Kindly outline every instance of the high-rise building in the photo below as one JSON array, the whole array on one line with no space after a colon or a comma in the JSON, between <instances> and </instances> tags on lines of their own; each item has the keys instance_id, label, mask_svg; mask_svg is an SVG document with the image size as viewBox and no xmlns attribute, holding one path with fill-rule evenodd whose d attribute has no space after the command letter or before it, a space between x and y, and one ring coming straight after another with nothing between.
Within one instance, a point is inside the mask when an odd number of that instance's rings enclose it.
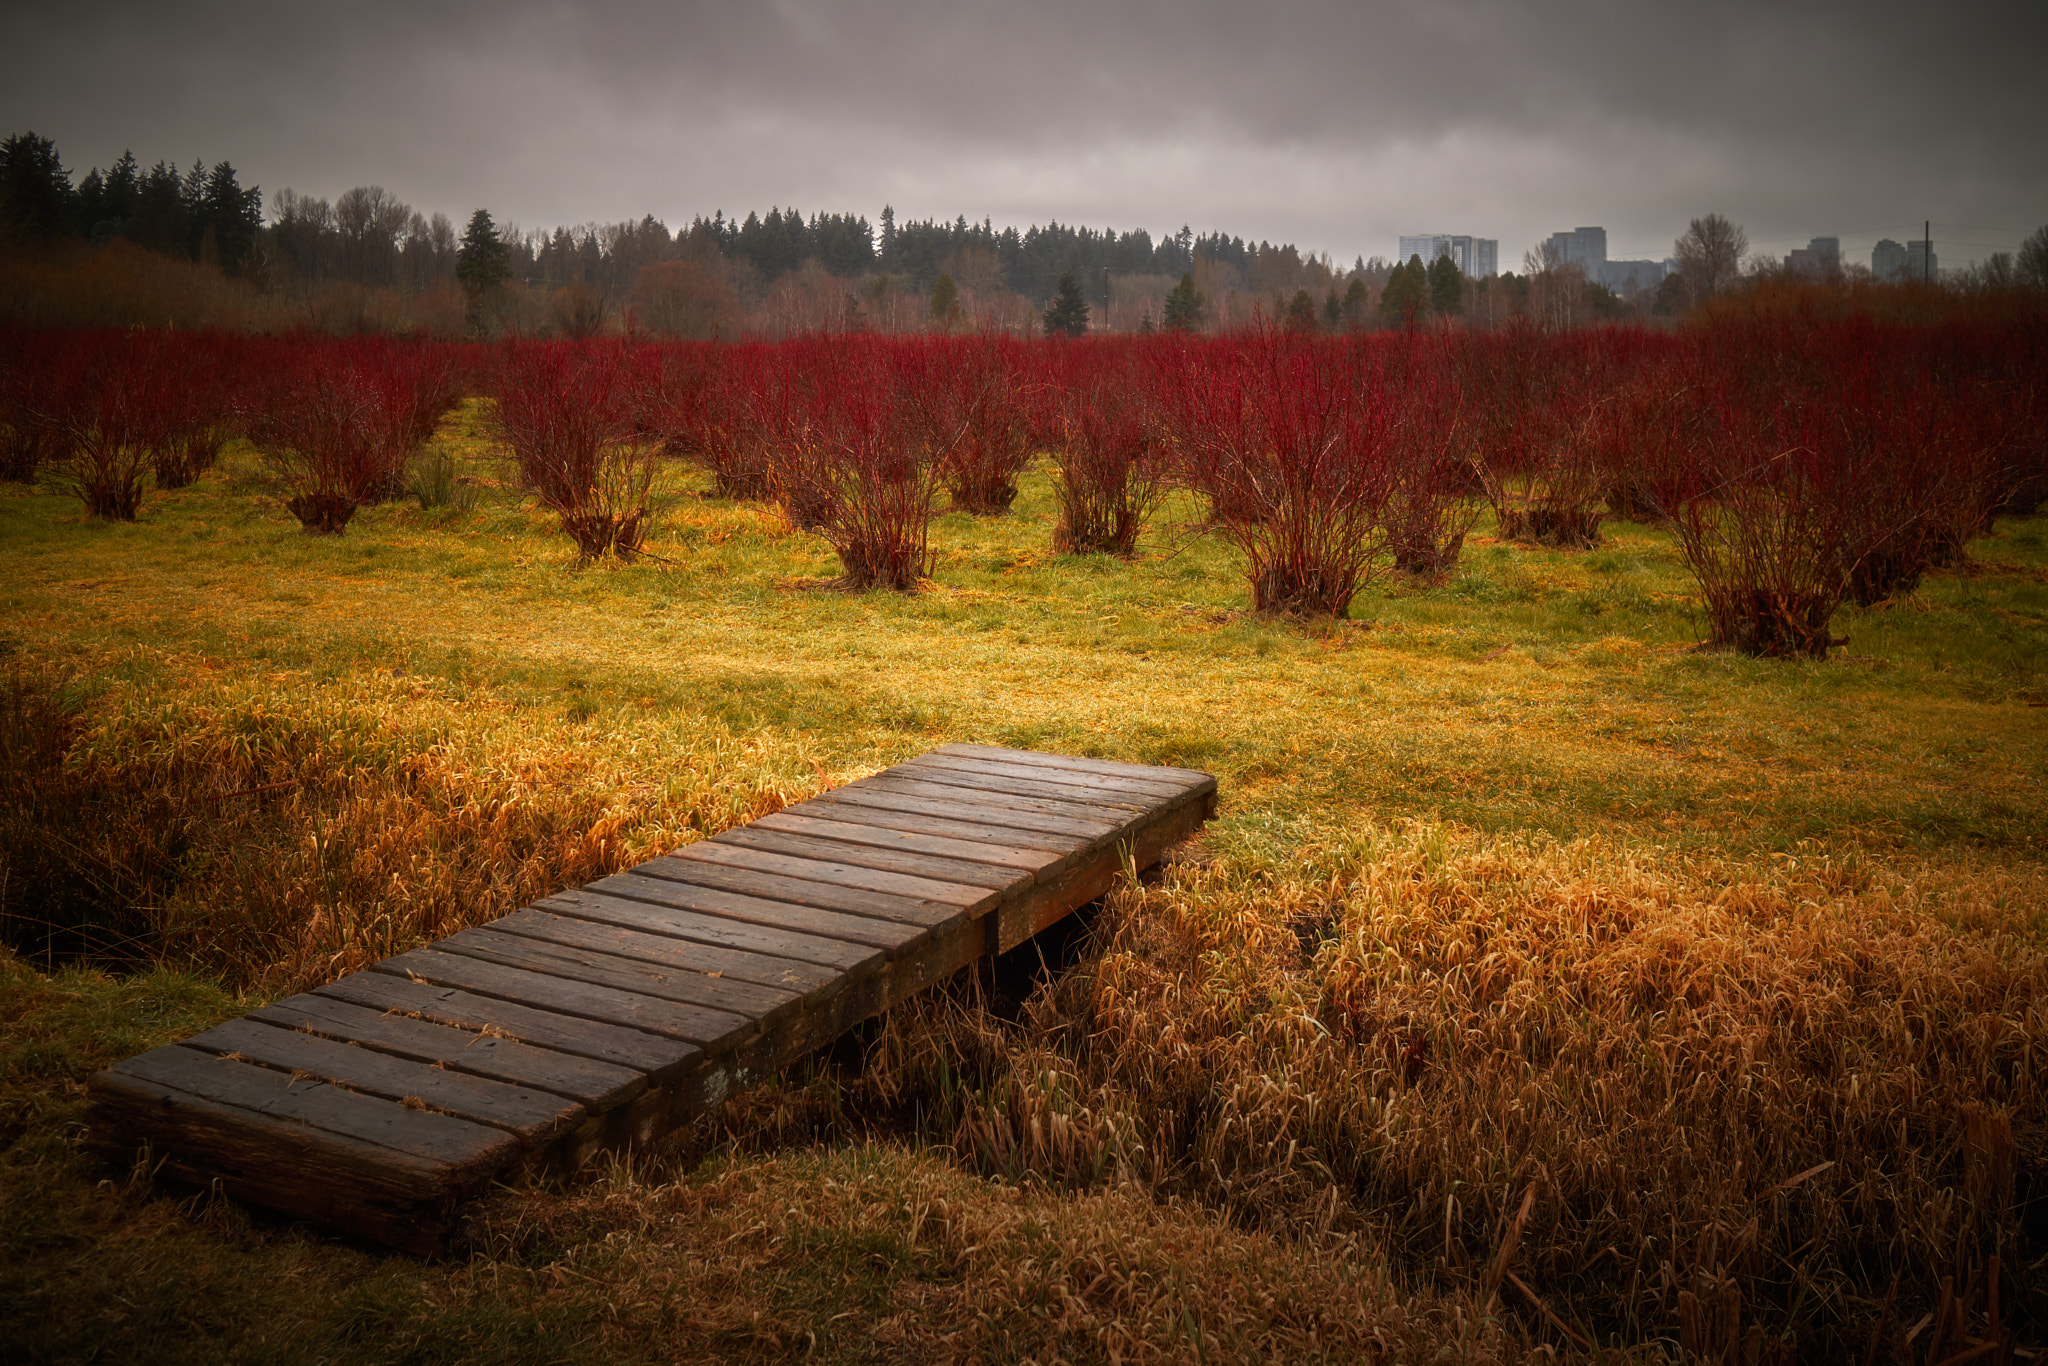
<instances>
[{"instance_id":1,"label":"high-rise building","mask_svg":"<svg viewBox=\"0 0 2048 1366\"><path fill-rule=\"evenodd\" d=\"M1581 226L1572 231L1552 234L1548 241L1558 264L1577 265L1590 280L1602 279L1602 268L1607 264L1607 240L1604 226Z\"/></svg>"},{"instance_id":2,"label":"high-rise building","mask_svg":"<svg viewBox=\"0 0 2048 1366\"><path fill-rule=\"evenodd\" d=\"M1878 241L1872 251L1871 268L1873 275L1880 280L1889 281L1904 278L1907 262L1907 249L1896 241L1886 238Z\"/></svg>"},{"instance_id":3,"label":"high-rise building","mask_svg":"<svg viewBox=\"0 0 2048 1366\"><path fill-rule=\"evenodd\" d=\"M1837 276L1840 271L1840 239L1833 237L1816 237L1804 248L1795 248L1788 254L1785 264L1787 269L1793 273L1813 278L1828 279Z\"/></svg>"},{"instance_id":4,"label":"high-rise building","mask_svg":"<svg viewBox=\"0 0 2048 1366\"><path fill-rule=\"evenodd\" d=\"M1498 243L1496 239L1481 239L1463 235L1424 234L1400 236L1399 241L1399 262L1405 264L1418 256L1425 266L1431 264L1439 257L1450 257L1462 273L1469 277L1482 278L1497 273Z\"/></svg>"},{"instance_id":5,"label":"high-rise building","mask_svg":"<svg viewBox=\"0 0 2048 1366\"><path fill-rule=\"evenodd\" d=\"M1904 278L1913 281L1931 281L1939 278L1938 256L1933 251L1931 240L1921 239L1907 242Z\"/></svg>"}]
</instances>

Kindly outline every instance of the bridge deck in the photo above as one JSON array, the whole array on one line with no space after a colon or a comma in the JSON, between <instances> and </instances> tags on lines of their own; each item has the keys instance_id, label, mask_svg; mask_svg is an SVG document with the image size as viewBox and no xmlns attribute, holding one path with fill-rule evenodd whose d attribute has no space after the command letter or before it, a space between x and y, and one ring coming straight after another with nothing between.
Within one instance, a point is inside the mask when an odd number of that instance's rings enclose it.
<instances>
[{"instance_id":1,"label":"bridge deck","mask_svg":"<svg viewBox=\"0 0 2048 1366\"><path fill-rule=\"evenodd\" d=\"M249 1201L413 1251L438 1249L457 1204L489 1181L536 1169L571 1170L605 1147L649 1140L983 955L1008 949L1103 893L1123 866L1146 867L1212 815L1217 785L1206 773L971 745L954 745L373 966L90 1077L89 1124L95 1146L129 1156L145 1143L171 1173Z\"/></svg>"}]
</instances>

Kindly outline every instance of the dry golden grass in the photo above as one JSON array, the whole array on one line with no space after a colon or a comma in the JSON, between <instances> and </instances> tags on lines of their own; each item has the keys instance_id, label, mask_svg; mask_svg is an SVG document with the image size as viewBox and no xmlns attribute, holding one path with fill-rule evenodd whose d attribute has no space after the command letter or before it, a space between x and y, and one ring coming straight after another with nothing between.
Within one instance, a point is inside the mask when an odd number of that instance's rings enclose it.
<instances>
[{"instance_id":1,"label":"dry golden grass","mask_svg":"<svg viewBox=\"0 0 2048 1366\"><path fill-rule=\"evenodd\" d=\"M338 542L299 538L245 463L149 504L138 527L93 527L47 493L0 496L7 686L0 711L0 894L9 915L74 923L125 977L0 956L0 1326L38 1324L21 1356L376 1360L773 1359L801 1352L842 1360L1523 1359L1594 1341L1627 1358L1940 1360L1988 1329L1985 1271L1999 1257L2002 1320L2039 1342L2048 1280L2048 874L2040 860L2048 754L2048 546L2026 523L1977 548L1991 569L1932 580L1912 602L1843 616L1848 660L1784 666L1690 652L1699 631L1668 539L1626 525L1590 555L1521 551L1477 537L1459 574L1436 588L1392 583L1360 600L1362 623L1299 629L1249 617L1235 564L1173 508L1133 565L1052 556L1050 491L1034 474L1010 519L937 523L938 583L914 596L798 592L834 561L762 509L707 499L678 479L650 546L666 563L574 572L574 549L505 489L466 409L440 443L486 491L473 512L368 509ZM669 1146L564 1188L503 1191L477 1208L462 1255L426 1267L93 1167L74 1148L79 1079L92 1067L955 738L1211 767L1225 803L1199 854L1111 897L1079 950L952 984L693 1126ZM1944 1277L1970 1311L1906 1335L1941 1304Z\"/></svg>"}]
</instances>

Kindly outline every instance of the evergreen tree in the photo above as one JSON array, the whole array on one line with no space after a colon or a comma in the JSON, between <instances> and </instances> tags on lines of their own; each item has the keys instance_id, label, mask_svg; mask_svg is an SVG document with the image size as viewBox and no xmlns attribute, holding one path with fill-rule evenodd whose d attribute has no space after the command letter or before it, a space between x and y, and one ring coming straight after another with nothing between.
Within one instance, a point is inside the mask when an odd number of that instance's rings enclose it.
<instances>
[{"instance_id":1,"label":"evergreen tree","mask_svg":"<svg viewBox=\"0 0 2048 1366\"><path fill-rule=\"evenodd\" d=\"M950 329L958 314L958 287L948 274L941 274L934 286L929 303L929 312L931 319Z\"/></svg>"},{"instance_id":2,"label":"evergreen tree","mask_svg":"<svg viewBox=\"0 0 2048 1366\"><path fill-rule=\"evenodd\" d=\"M0 144L0 237L27 242L47 242L69 234L77 215L75 192L53 141L30 132L10 136Z\"/></svg>"},{"instance_id":3,"label":"evergreen tree","mask_svg":"<svg viewBox=\"0 0 2048 1366\"><path fill-rule=\"evenodd\" d=\"M1312 334L1317 331L1317 314L1313 300L1305 289L1298 289L1287 307L1284 317L1284 325L1287 331L1299 334Z\"/></svg>"},{"instance_id":4,"label":"evergreen tree","mask_svg":"<svg viewBox=\"0 0 2048 1366\"><path fill-rule=\"evenodd\" d=\"M188 233L181 192L182 180L174 165L159 161L142 179L137 197L136 211L123 234L136 244L170 255L184 251Z\"/></svg>"},{"instance_id":5,"label":"evergreen tree","mask_svg":"<svg viewBox=\"0 0 2048 1366\"><path fill-rule=\"evenodd\" d=\"M479 300L506 282L511 276L509 252L488 211L480 208L473 213L456 254L456 278L473 301Z\"/></svg>"},{"instance_id":6,"label":"evergreen tree","mask_svg":"<svg viewBox=\"0 0 2048 1366\"><path fill-rule=\"evenodd\" d=\"M1461 272L1449 255L1437 257L1428 269L1428 279L1431 310L1446 317L1462 312L1464 278Z\"/></svg>"},{"instance_id":7,"label":"evergreen tree","mask_svg":"<svg viewBox=\"0 0 2048 1366\"><path fill-rule=\"evenodd\" d=\"M254 246L262 226L261 192L259 187L241 188L232 165L224 161L215 165L208 175L201 195L199 215L202 233L211 235L220 266L229 274L238 274L244 261Z\"/></svg>"},{"instance_id":8,"label":"evergreen tree","mask_svg":"<svg viewBox=\"0 0 2048 1366\"><path fill-rule=\"evenodd\" d=\"M1409 264L1395 266L1382 291L1380 313L1383 321L1411 327L1427 309L1429 285L1428 272L1418 255L1412 255Z\"/></svg>"},{"instance_id":9,"label":"evergreen tree","mask_svg":"<svg viewBox=\"0 0 2048 1366\"><path fill-rule=\"evenodd\" d=\"M1345 294L1342 305L1345 327L1355 330L1363 326L1368 295L1367 287L1363 278L1355 276Z\"/></svg>"},{"instance_id":10,"label":"evergreen tree","mask_svg":"<svg viewBox=\"0 0 2048 1366\"><path fill-rule=\"evenodd\" d=\"M1342 330L1344 322L1343 306L1334 287L1328 293L1323 305L1322 318L1325 329L1334 332Z\"/></svg>"},{"instance_id":11,"label":"evergreen tree","mask_svg":"<svg viewBox=\"0 0 2048 1366\"><path fill-rule=\"evenodd\" d=\"M1164 307L1164 327L1170 331L1191 332L1197 330L1204 321L1205 296L1196 290L1191 273L1184 273L1179 283L1167 296Z\"/></svg>"},{"instance_id":12,"label":"evergreen tree","mask_svg":"<svg viewBox=\"0 0 2048 1366\"><path fill-rule=\"evenodd\" d=\"M1051 337L1061 335L1080 337L1087 333L1089 324L1089 309L1078 282L1072 272L1060 275L1056 295L1042 317L1046 336Z\"/></svg>"}]
</instances>

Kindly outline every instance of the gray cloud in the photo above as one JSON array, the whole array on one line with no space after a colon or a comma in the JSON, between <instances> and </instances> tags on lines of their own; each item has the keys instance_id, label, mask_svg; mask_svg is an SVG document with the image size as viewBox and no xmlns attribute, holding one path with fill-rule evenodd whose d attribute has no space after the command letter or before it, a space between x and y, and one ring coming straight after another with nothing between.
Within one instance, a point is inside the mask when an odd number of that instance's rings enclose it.
<instances>
[{"instance_id":1,"label":"gray cloud","mask_svg":"<svg viewBox=\"0 0 2048 1366\"><path fill-rule=\"evenodd\" d=\"M1543 232L1604 222L1615 254L1662 254L1690 216L1712 209L1734 216L1769 251L1837 232L1850 250L1932 216L1945 261L1977 255L2048 219L2048 85L2037 72L2048 20L2040 5L1962 3L1931 17L1897 3L1625 5L1615 0L1310 3L943 4L922 0L775 0L763 4L74 5L18 13L0 66L0 126L52 135L74 168L107 163L129 146L143 159L228 158L250 181L330 196L356 183L379 183L422 208L461 216L479 204L528 227L656 214L668 221L777 205L1026 223L1051 219L1169 231L1183 222L1350 256L1390 252L1400 231L1464 231L1501 238L1506 262Z\"/></svg>"}]
</instances>

